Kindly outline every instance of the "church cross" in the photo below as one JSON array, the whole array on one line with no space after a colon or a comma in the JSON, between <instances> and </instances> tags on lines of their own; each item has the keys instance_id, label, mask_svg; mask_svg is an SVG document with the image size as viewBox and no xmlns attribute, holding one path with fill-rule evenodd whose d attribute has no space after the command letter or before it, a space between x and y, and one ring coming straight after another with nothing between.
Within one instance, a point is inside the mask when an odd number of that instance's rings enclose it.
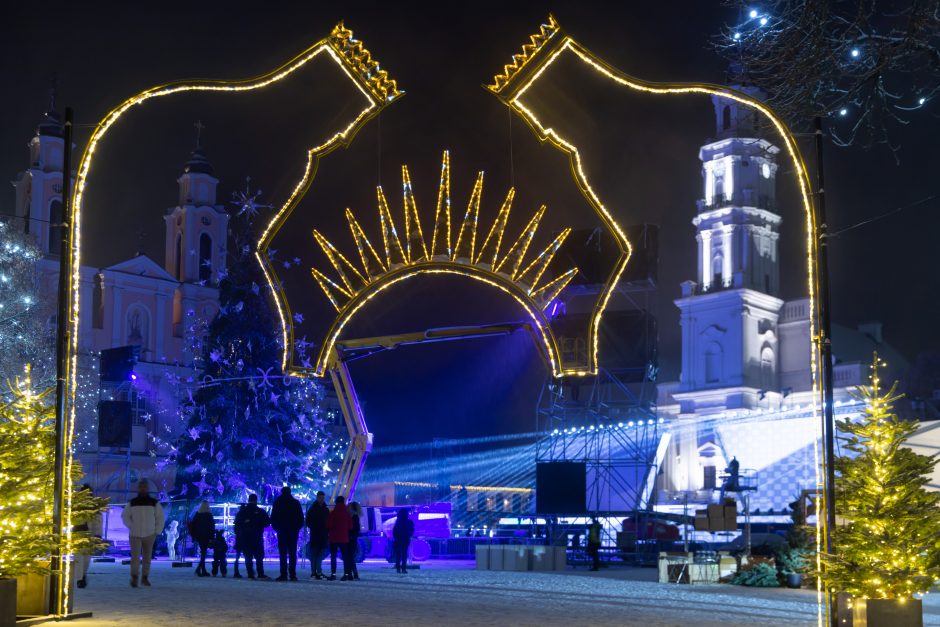
<instances>
[{"instance_id":1,"label":"church cross","mask_svg":"<svg viewBox=\"0 0 940 627\"><path fill-rule=\"evenodd\" d=\"M196 131L196 149L200 148L201 131L206 128L204 124L198 119L194 124Z\"/></svg>"}]
</instances>

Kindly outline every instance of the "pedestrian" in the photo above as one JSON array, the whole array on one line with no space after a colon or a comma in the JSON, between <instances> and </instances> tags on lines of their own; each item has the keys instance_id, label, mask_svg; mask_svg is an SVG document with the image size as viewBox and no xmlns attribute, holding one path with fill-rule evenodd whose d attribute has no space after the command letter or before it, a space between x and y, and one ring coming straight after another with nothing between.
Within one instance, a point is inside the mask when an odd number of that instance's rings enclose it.
<instances>
[{"instance_id":1,"label":"pedestrian","mask_svg":"<svg viewBox=\"0 0 940 627\"><path fill-rule=\"evenodd\" d=\"M210 576L205 564L210 544L212 543L215 533L215 522L210 509L208 501L204 500L200 503L197 513L193 517L188 525L188 529L193 540L198 546L200 560L195 572L196 576Z\"/></svg>"},{"instance_id":2,"label":"pedestrian","mask_svg":"<svg viewBox=\"0 0 940 627\"><path fill-rule=\"evenodd\" d=\"M276 581L287 581L289 576L290 581L297 581L296 569L298 536L304 525L304 512L299 501L291 495L290 487L284 486L281 491L281 495L274 501L271 514L271 525L277 534L279 556L280 560L280 574Z\"/></svg>"},{"instance_id":3,"label":"pedestrian","mask_svg":"<svg viewBox=\"0 0 940 627\"><path fill-rule=\"evenodd\" d=\"M234 538L234 546L235 556L234 563L233 578L243 578L239 571L239 560L241 557L244 550L245 537L244 530L239 528L238 521L241 520L239 517L242 511L246 508L246 504L241 504L235 518L235 524L233 524Z\"/></svg>"},{"instance_id":4,"label":"pedestrian","mask_svg":"<svg viewBox=\"0 0 940 627\"><path fill-rule=\"evenodd\" d=\"M361 533L361 517L362 511L358 502L353 501L349 505L349 509L351 521L348 548L347 548L350 566L350 580L359 580L359 576L357 564L358 540Z\"/></svg>"},{"instance_id":5,"label":"pedestrian","mask_svg":"<svg viewBox=\"0 0 940 627\"><path fill-rule=\"evenodd\" d=\"M393 528L394 553L396 562L396 572L403 574L407 574L407 560L408 550L414 531L414 524L409 517L409 513L407 508L400 508L397 513L397 518Z\"/></svg>"},{"instance_id":6,"label":"pedestrian","mask_svg":"<svg viewBox=\"0 0 940 627\"><path fill-rule=\"evenodd\" d=\"M74 565L76 584L78 588L85 588L87 585L87 577L92 555L91 551L83 551L76 554L74 560ZM73 530L77 532L84 532L93 537L100 539L102 535L102 517L100 512L96 512L87 522L77 525ZM88 491L89 496L93 496L92 489L88 483L82 485L81 490Z\"/></svg>"},{"instance_id":7,"label":"pedestrian","mask_svg":"<svg viewBox=\"0 0 940 627\"><path fill-rule=\"evenodd\" d=\"M255 579L255 564L257 568L257 579L266 580L271 578L264 574L263 564L264 552L264 541L263 537L264 529L270 525L270 519L266 511L257 505L257 494L251 494L248 498L248 502L236 515L235 524L236 534L242 535L242 549L244 553L248 579Z\"/></svg>"},{"instance_id":8,"label":"pedestrian","mask_svg":"<svg viewBox=\"0 0 940 627\"><path fill-rule=\"evenodd\" d=\"M351 518L343 496L336 496L334 507L327 520L327 525L330 554L331 574L328 580L336 580L335 576L337 564L337 552L342 556L344 572L342 580L350 580L351 571L348 566L348 554L349 534L351 526Z\"/></svg>"},{"instance_id":9,"label":"pedestrian","mask_svg":"<svg viewBox=\"0 0 940 627\"><path fill-rule=\"evenodd\" d=\"M310 541L311 578L323 579L322 564L323 557L328 545L328 539L327 522L329 514L329 509L325 501L325 495L324 491L318 491L315 500L306 511L306 524L309 529Z\"/></svg>"},{"instance_id":10,"label":"pedestrian","mask_svg":"<svg viewBox=\"0 0 940 627\"><path fill-rule=\"evenodd\" d=\"M130 586L136 588L138 584L138 577L140 574L140 584L150 587L149 574L155 539L156 535L162 532L165 520L162 506L156 499L150 496L149 483L148 479L141 479L138 484L138 495L125 506L122 513L122 520L128 531L131 550L131 562L130 567L131 573Z\"/></svg>"},{"instance_id":11,"label":"pedestrian","mask_svg":"<svg viewBox=\"0 0 940 627\"><path fill-rule=\"evenodd\" d=\"M592 560L592 564L591 571L598 571L600 563L601 533L602 528L596 517L592 517L592 522L589 526L588 530L587 547L587 552Z\"/></svg>"},{"instance_id":12,"label":"pedestrian","mask_svg":"<svg viewBox=\"0 0 940 627\"><path fill-rule=\"evenodd\" d=\"M228 546L223 530L217 530L212 544L213 548L212 576L216 576L218 572L221 572L222 577L226 577L227 573L227 564L226 557Z\"/></svg>"}]
</instances>

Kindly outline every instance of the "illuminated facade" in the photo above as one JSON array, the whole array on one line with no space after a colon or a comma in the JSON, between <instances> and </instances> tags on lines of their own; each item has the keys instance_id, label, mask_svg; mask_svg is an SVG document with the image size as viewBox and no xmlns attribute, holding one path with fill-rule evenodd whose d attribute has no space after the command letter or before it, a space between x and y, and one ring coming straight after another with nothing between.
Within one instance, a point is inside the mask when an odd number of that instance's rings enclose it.
<instances>
[{"instance_id":1,"label":"illuminated facade","mask_svg":"<svg viewBox=\"0 0 940 627\"><path fill-rule=\"evenodd\" d=\"M753 111L714 95L717 137L700 149L704 192L693 221L698 249L696 280L683 282L679 299L682 351L680 380L658 385L658 411L671 427L673 438L660 479L659 508L678 509L687 497L690 503L716 502L724 472L733 457L739 461L743 484L757 487L749 493L751 512L785 514L786 508L803 490L816 488L814 441L818 428L814 410L811 360L810 299L783 300L780 293L779 227L788 208L779 208L775 199L779 148L760 136ZM876 347L881 353L880 325L864 325L856 331L833 324L835 400L836 418L859 412L859 405L849 394L853 387L867 382L866 354Z\"/></svg>"},{"instance_id":2,"label":"illuminated facade","mask_svg":"<svg viewBox=\"0 0 940 627\"><path fill-rule=\"evenodd\" d=\"M138 380L115 393L119 399L133 401L131 451L140 458L132 456L132 469L153 477L149 435L159 429L162 436L180 429L176 410L181 390L173 381L174 375L187 376L192 372L192 355L188 354L187 321L196 316L211 320L218 310L217 280L225 265L228 215L216 201L216 179L206 155L197 148L188 159L179 178L179 205L168 210L165 219L165 257L163 265L142 254L103 268L80 267L82 308L78 339L79 367L97 382L98 363L94 355L101 350L128 345L140 346L140 359L134 370ZM49 112L29 143L30 167L14 181L16 197L16 222L32 234L45 256L39 263L40 293L45 302L54 303L57 297L61 236L61 199L64 144L61 124L56 112ZM125 454L110 456L106 449L99 452L96 435L97 417L93 412L77 416L76 452L80 454L87 474L102 491L124 486ZM165 474L172 481L172 471Z\"/></svg>"}]
</instances>

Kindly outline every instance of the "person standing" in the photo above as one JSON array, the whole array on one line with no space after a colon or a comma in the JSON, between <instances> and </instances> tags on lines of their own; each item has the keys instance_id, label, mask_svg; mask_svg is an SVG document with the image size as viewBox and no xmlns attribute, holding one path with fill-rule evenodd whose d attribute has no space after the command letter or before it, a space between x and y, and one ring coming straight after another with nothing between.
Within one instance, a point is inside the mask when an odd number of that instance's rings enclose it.
<instances>
[{"instance_id":1,"label":"person standing","mask_svg":"<svg viewBox=\"0 0 940 627\"><path fill-rule=\"evenodd\" d=\"M74 561L74 565L76 584L78 588L85 588L87 585L87 576L91 561L92 555L91 551L83 551L75 555ZM73 531L80 532L84 532L93 537L100 539L102 535L102 517L100 512L96 512L87 522L76 526ZM87 483L82 485L81 490L88 491L91 496L92 487Z\"/></svg>"},{"instance_id":2,"label":"person standing","mask_svg":"<svg viewBox=\"0 0 940 627\"><path fill-rule=\"evenodd\" d=\"M343 561L344 574L342 580L348 580L350 573L348 566L348 553L349 533L351 526L351 518L343 496L337 496L333 510L329 514L327 521L328 538L330 547L330 554L331 574L328 580L336 580L335 576L337 564L337 553L339 552Z\"/></svg>"},{"instance_id":3,"label":"person standing","mask_svg":"<svg viewBox=\"0 0 940 627\"><path fill-rule=\"evenodd\" d=\"M193 517L189 524L189 528L190 534L194 542L198 544L200 560L195 573L198 576L210 576L205 564L209 547L213 540L215 533L215 522L210 509L208 501L204 500L200 504L198 511Z\"/></svg>"},{"instance_id":4,"label":"person standing","mask_svg":"<svg viewBox=\"0 0 940 627\"><path fill-rule=\"evenodd\" d=\"M359 580L359 576L357 564L358 540L361 533L361 517L362 511L358 502L353 501L349 505L349 509L351 520L348 545L347 549L350 567L349 576L348 580Z\"/></svg>"},{"instance_id":5,"label":"person standing","mask_svg":"<svg viewBox=\"0 0 940 627\"><path fill-rule=\"evenodd\" d=\"M297 581L296 568L298 536L304 525L304 513L299 501L291 495L290 486L284 486L281 491L281 495L274 501L270 518L271 525L277 534L279 556L280 560L280 574L276 581L288 581L288 575L291 581Z\"/></svg>"},{"instance_id":6,"label":"person standing","mask_svg":"<svg viewBox=\"0 0 940 627\"><path fill-rule=\"evenodd\" d=\"M263 535L264 529L270 525L270 519L266 511L257 505L257 494L250 494L247 503L236 515L235 523L236 535L242 535L242 549L244 553L246 569L249 579L255 579L255 563L257 567L257 578L263 580L271 579L264 574L263 566L264 550L264 544Z\"/></svg>"},{"instance_id":7,"label":"person standing","mask_svg":"<svg viewBox=\"0 0 940 627\"><path fill-rule=\"evenodd\" d=\"M217 530L212 544L213 548L212 576L216 576L220 570L222 577L226 577L227 571L227 567L226 554L228 549L228 545L222 530Z\"/></svg>"},{"instance_id":8,"label":"person standing","mask_svg":"<svg viewBox=\"0 0 940 627\"><path fill-rule=\"evenodd\" d=\"M235 554L233 578L243 578L239 571L239 560L241 557L244 550L244 542L245 538L244 533L244 529L239 527L240 515L247 505L244 504L240 505L233 523L234 543L234 547Z\"/></svg>"},{"instance_id":9,"label":"person standing","mask_svg":"<svg viewBox=\"0 0 940 627\"><path fill-rule=\"evenodd\" d=\"M592 560L591 571L598 571L600 563L601 533L602 529L600 524L596 517L592 517L592 522L588 528L587 551Z\"/></svg>"},{"instance_id":10,"label":"person standing","mask_svg":"<svg viewBox=\"0 0 940 627\"><path fill-rule=\"evenodd\" d=\"M122 515L122 521L128 530L131 549L131 573L130 586L136 588L138 584L138 575L142 586L150 586L149 575L154 543L156 535L162 532L165 520L162 505L150 495L148 479L141 479L138 484L138 495L125 506Z\"/></svg>"},{"instance_id":11,"label":"person standing","mask_svg":"<svg viewBox=\"0 0 940 627\"><path fill-rule=\"evenodd\" d=\"M325 494L322 490L316 493L316 500L311 504L306 513L306 524L310 531L311 578L323 579L322 564L323 555L328 545L328 538L327 521L330 513L325 501Z\"/></svg>"},{"instance_id":12,"label":"person standing","mask_svg":"<svg viewBox=\"0 0 940 627\"><path fill-rule=\"evenodd\" d=\"M396 521L393 528L394 551L396 562L396 572L403 574L407 574L407 562L408 550L414 531L414 523L410 520L407 508L402 508L398 511Z\"/></svg>"}]
</instances>

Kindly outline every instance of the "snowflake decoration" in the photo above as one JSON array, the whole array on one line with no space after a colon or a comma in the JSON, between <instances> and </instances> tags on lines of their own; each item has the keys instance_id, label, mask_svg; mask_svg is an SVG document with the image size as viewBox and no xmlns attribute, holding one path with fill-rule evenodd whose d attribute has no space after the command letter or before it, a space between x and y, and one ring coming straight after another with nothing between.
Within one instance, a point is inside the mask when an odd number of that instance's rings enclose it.
<instances>
[{"instance_id":1,"label":"snowflake decoration","mask_svg":"<svg viewBox=\"0 0 940 627\"><path fill-rule=\"evenodd\" d=\"M252 192L250 186L250 177L246 177L246 186L244 191L233 192L230 203L238 207L237 215L245 215L252 219L258 214L260 209L267 209L271 208L271 204L263 204L258 200L262 193L261 189Z\"/></svg>"}]
</instances>

